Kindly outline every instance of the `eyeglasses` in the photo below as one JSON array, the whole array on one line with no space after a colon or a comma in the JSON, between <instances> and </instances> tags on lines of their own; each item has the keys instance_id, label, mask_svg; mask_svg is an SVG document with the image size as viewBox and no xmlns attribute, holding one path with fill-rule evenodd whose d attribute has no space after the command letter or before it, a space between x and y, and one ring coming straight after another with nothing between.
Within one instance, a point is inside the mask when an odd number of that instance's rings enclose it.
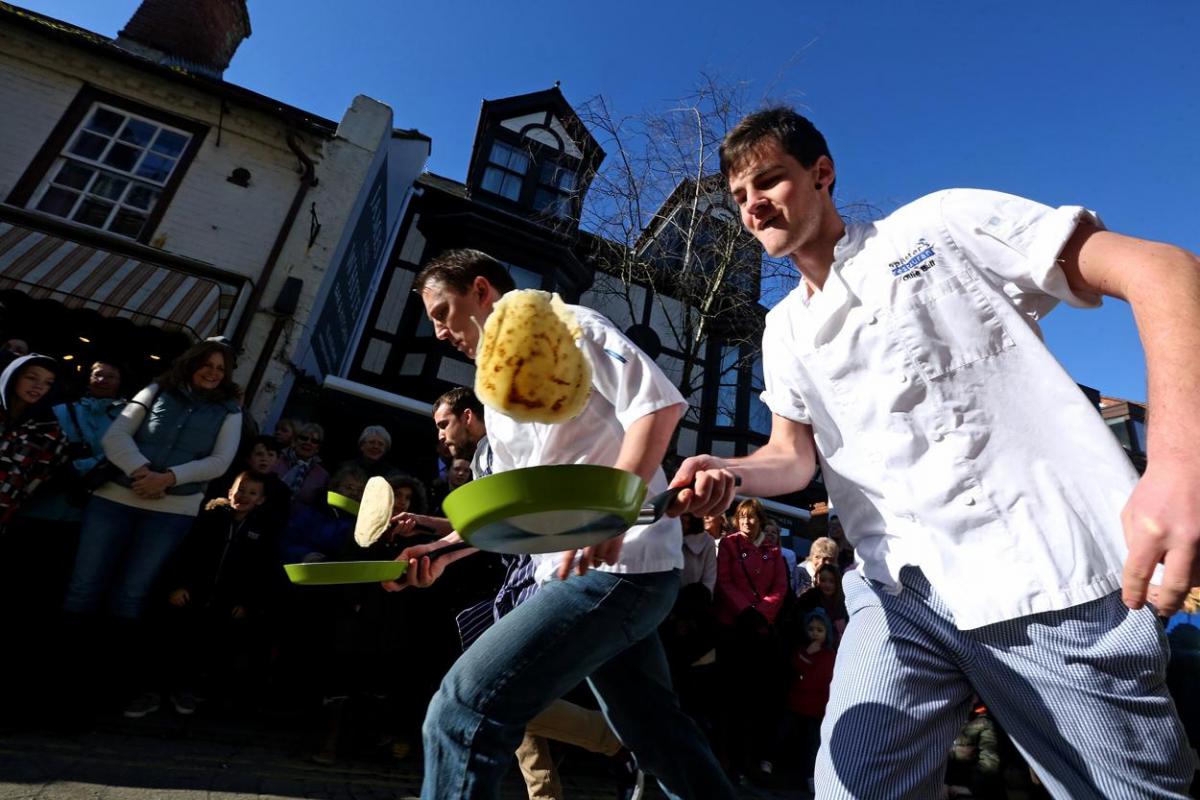
<instances>
[{"instance_id":1,"label":"eyeglasses","mask_svg":"<svg viewBox=\"0 0 1200 800\"><path fill-rule=\"evenodd\" d=\"M316 444L320 444L322 440L318 437L310 435L305 434L295 435L295 440L302 442L308 442Z\"/></svg>"}]
</instances>

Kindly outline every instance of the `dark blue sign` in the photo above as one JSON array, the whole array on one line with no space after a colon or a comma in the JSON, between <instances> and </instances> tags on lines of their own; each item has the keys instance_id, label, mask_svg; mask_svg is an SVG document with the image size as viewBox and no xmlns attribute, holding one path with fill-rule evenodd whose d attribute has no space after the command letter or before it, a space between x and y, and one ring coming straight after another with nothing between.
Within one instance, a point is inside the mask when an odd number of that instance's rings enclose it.
<instances>
[{"instance_id":1,"label":"dark blue sign","mask_svg":"<svg viewBox=\"0 0 1200 800\"><path fill-rule=\"evenodd\" d=\"M347 247L338 266L331 289L326 298L313 334L313 349L322 375L336 374L342 363L359 319L366 305L372 277L383 255L387 237L387 162L386 157L378 170Z\"/></svg>"}]
</instances>

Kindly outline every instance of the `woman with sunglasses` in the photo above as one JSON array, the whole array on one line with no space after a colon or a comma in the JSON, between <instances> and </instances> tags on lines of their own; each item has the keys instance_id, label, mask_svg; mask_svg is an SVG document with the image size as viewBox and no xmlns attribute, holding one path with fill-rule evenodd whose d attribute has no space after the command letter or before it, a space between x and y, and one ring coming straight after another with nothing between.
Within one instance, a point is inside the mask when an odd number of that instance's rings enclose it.
<instances>
[{"instance_id":1,"label":"woman with sunglasses","mask_svg":"<svg viewBox=\"0 0 1200 800\"><path fill-rule=\"evenodd\" d=\"M324 438L324 429L316 423L298 423L291 446L282 452L272 471L281 478L292 493L293 503L299 502L311 506L323 503L331 475L322 465L318 453Z\"/></svg>"}]
</instances>

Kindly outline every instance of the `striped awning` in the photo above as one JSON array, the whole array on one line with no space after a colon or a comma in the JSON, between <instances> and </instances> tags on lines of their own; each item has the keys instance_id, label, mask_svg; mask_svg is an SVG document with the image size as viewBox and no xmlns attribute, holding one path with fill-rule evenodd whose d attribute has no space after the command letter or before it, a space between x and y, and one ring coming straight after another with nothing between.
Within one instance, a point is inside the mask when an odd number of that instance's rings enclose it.
<instances>
[{"instance_id":1,"label":"striped awning","mask_svg":"<svg viewBox=\"0 0 1200 800\"><path fill-rule=\"evenodd\" d=\"M0 289L16 289L36 299L54 299L68 307L93 309L106 316L128 318L136 324L183 330L198 338L213 336L223 331L236 301L240 287L189 273L183 270L137 259L0 220Z\"/></svg>"}]
</instances>

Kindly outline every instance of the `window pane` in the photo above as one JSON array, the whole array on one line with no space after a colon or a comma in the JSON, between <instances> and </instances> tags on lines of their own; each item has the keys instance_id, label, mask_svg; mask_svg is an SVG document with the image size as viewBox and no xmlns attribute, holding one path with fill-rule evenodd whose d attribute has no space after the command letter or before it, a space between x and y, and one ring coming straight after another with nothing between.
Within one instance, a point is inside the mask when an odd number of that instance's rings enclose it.
<instances>
[{"instance_id":1,"label":"window pane","mask_svg":"<svg viewBox=\"0 0 1200 800\"><path fill-rule=\"evenodd\" d=\"M481 185L486 190L498 194L515 201L519 199L522 182L520 178L495 167L489 167L485 171Z\"/></svg>"},{"instance_id":2,"label":"window pane","mask_svg":"<svg viewBox=\"0 0 1200 800\"><path fill-rule=\"evenodd\" d=\"M83 130L79 135L72 146L69 148L69 152L76 154L82 157L95 160L99 158L107 145L109 140L95 134Z\"/></svg>"},{"instance_id":3,"label":"window pane","mask_svg":"<svg viewBox=\"0 0 1200 800\"><path fill-rule=\"evenodd\" d=\"M121 208L116 214L108 229L114 233L134 238L139 234L146 220L145 216L129 209Z\"/></svg>"},{"instance_id":4,"label":"window pane","mask_svg":"<svg viewBox=\"0 0 1200 800\"><path fill-rule=\"evenodd\" d=\"M130 118L121 133L119 138L124 141L129 142L143 148L147 146L152 139L158 127L141 120Z\"/></svg>"},{"instance_id":5,"label":"window pane","mask_svg":"<svg viewBox=\"0 0 1200 800\"><path fill-rule=\"evenodd\" d=\"M564 217L569 216L569 199L555 192L540 188L535 192L534 205L535 210L544 211L555 216Z\"/></svg>"},{"instance_id":6,"label":"window pane","mask_svg":"<svg viewBox=\"0 0 1200 800\"><path fill-rule=\"evenodd\" d=\"M500 194L510 199L515 201L519 199L521 190L522 180L516 176L505 173L503 179Z\"/></svg>"},{"instance_id":7,"label":"window pane","mask_svg":"<svg viewBox=\"0 0 1200 800\"><path fill-rule=\"evenodd\" d=\"M131 189L125 200L125 204L148 210L154 205L159 195L159 192L148 187L136 184Z\"/></svg>"},{"instance_id":8,"label":"window pane","mask_svg":"<svg viewBox=\"0 0 1200 800\"><path fill-rule=\"evenodd\" d=\"M165 183L170 174L175 162L171 159L154 153L147 153L142 162L138 167L136 174L159 183Z\"/></svg>"},{"instance_id":9,"label":"window pane","mask_svg":"<svg viewBox=\"0 0 1200 800\"><path fill-rule=\"evenodd\" d=\"M103 227L113 207L112 203L107 203L91 198L86 198L74 215L74 219L79 222L96 227Z\"/></svg>"},{"instance_id":10,"label":"window pane","mask_svg":"<svg viewBox=\"0 0 1200 800\"><path fill-rule=\"evenodd\" d=\"M53 183L79 189L85 188L95 171L71 161L65 161L55 178Z\"/></svg>"},{"instance_id":11,"label":"window pane","mask_svg":"<svg viewBox=\"0 0 1200 800\"><path fill-rule=\"evenodd\" d=\"M575 187L575 175L574 171L564 167L553 161L542 164L540 181L547 186L561 189L568 192L573 191Z\"/></svg>"},{"instance_id":12,"label":"window pane","mask_svg":"<svg viewBox=\"0 0 1200 800\"><path fill-rule=\"evenodd\" d=\"M527 171L529 163L528 155L515 148L500 142L494 142L489 160L493 163L519 173L523 174Z\"/></svg>"},{"instance_id":13,"label":"window pane","mask_svg":"<svg viewBox=\"0 0 1200 800\"><path fill-rule=\"evenodd\" d=\"M124 192L129 184L128 180L122 179L112 175L102 172L98 177L91 189L91 193L95 194L107 199L118 200Z\"/></svg>"},{"instance_id":14,"label":"window pane","mask_svg":"<svg viewBox=\"0 0 1200 800\"><path fill-rule=\"evenodd\" d=\"M37 206L37 210L63 217L68 216L79 196L78 193L65 190L59 187L51 186L42 197Z\"/></svg>"},{"instance_id":15,"label":"window pane","mask_svg":"<svg viewBox=\"0 0 1200 800\"><path fill-rule=\"evenodd\" d=\"M124 120L124 117L107 109L97 107L86 125L88 129L100 132L110 137L115 134Z\"/></svg>"},{"instance_id":16,"label":"window pane","mask_svg":"<svg viewBox=\"0 0 1200 800\"><path fill-rule=\"evenodd\" d=\"M169 156L176 157L182 154L183 150L190 137L168 130L161 130L151 149L155 151Z\"/></svg>"},{"instance_id":17,"label":"window pane","mask_svg":"<svg viewBox=\"0 0 1200 800\"><path fill-rule=\"evenodd\" d=\"M102 162L122 171L131 171L136 163L141 151L128 145L116 143L112 147Z\"/></svg>"},{"instance_id":18,"label":"window pane","mask_svg":"<svg viewBox=\"0 0 1200 800\"><path fill-rule=\"evenodd\" d=\"M497 168L488 166L485 170L481 184L482 188L490 192L499 193L504 173Z\"/></svg>"}]
</instances>

